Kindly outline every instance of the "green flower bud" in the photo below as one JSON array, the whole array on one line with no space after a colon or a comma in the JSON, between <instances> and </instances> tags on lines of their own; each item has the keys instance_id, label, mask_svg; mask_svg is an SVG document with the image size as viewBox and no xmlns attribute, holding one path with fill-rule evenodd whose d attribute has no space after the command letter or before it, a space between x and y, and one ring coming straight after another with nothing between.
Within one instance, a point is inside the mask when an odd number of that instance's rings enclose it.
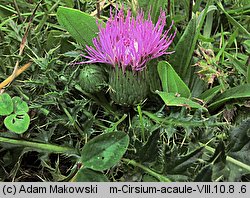
<instances>
[{"instance_id":1,"label":"green flower bud","mask_svg":"<svg viewBox=\"0 0 250 198\"><path fill-rule=\"evenodd\" d=\"M102 67L97 65L92 64L84 67L81 71L79 76L80 84L81 88L85 91L89 93L95 93L100 91L106 83L107 81L107 75L103 68Z\"/></svg>"}]
</instances>

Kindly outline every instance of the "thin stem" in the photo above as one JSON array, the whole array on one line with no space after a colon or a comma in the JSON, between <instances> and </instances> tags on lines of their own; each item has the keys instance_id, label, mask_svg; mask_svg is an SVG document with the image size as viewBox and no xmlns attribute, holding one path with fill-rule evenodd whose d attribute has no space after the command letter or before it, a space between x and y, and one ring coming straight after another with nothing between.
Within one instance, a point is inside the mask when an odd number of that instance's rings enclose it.
<instances>
[{"instance_id":1,"label":"thin stem","mask_svg":"<svg viewBox=\"0 0 250 198\"><path fill-rule=\"evenodd\" d=\"M15 77L14 79L12 75L10 76L1 83L0 84L0 90L9 84L18 76L27 69L29 68L32 63L33 62L30 62L26 64L17 70L16 75L15 73Z\"/></svg>"},{"instance_id":2,"label":"thin stem","mask_svg":"<svg viewBox=\"0 0 250 198\"><path fill-rule=\"evenodd\" d=\"M97 19L98 18L99 20L101 15L100 12L100 4L99 0L97 0L96 3Z\"/></svg>"},{"instance_id":3,"label":"thin stem","mask_svg":"<svg viewBox=\"0 0 250 198\"><path fill-rule=\"evenodd\" d=\"M34 18L36 12L40 3L39 3L34 10L26 28L24 35L22 38L22 40L20 44L19 50L19 54L17 55L22 56L23 52L27 42L27 39L31 24ZM10 77L10 82L11 82L16 78L18 70L19 70L19 65L20 61L18 59L15 64L14 69L11 76Z\"/></svg>"},{"instance_id":4,"label":"thin stem","mask_svg":"<svg viewBox=\"0 0 250 198\"><path fill-rule=\"evenodd\" d=\"M123 161L136 167L139 167L140 168L152 176L156 178L161 182L170 182L172 181L168 178L164 176L157 173L143 165L136 162L136 161L124 158L122 158L122 162Z\"/></svg>"},{"instance_id":5,"label":"thin stem","mask_svg":"<svg viewBox=\"0 0 250 198\"><path fill-rule=\"evenodd\" d=\"M28 141L24 140L20 140L9 138L4 137L0 137L0 143L4 143L17 145L22 146L30 147L38 149L45 150L50 152L59 153L76 154L76 155L80 154L76 150L72 148L59 146L45 143L33 142Z\"/></svg>"},{"instance_id":6,"label":"thin stem","mask_svg":"<svg viewBox=\"0 0 250 198\"><path fill-rule=\"evenodd\" d=\"M250 172L250 166L239 161L229 156L227 156L226 159L227 161L232 163ZM205 144L201 143L199 143L200 145L205 147L205 149L211 153L214 153L215 151L215 149Z\"/></svg>"},{"instance_id":7,"label":"thin stem","mask_svg":"<svg viewBox=\"0 0 250 198\"><path fill-rule=\"evenodd\" d=\"M14 5L16 10L18 14L19 20L23 23L24 22L22 17L17 3L16 0L13 0Z\"/></svg>"},{"instance_id":8,"label":"thin stem","mask_svg":"<svg viewBox=\"0 0 250 198\"><path fill-rule=\"evenodd\" d=\"M110 132L113 132L121 122L123 122L127 116L127 114L124 114L121 119L119 119L116 123L115 122L111 128L108 128L109 133Z\"/></svg>"}]
</instances>

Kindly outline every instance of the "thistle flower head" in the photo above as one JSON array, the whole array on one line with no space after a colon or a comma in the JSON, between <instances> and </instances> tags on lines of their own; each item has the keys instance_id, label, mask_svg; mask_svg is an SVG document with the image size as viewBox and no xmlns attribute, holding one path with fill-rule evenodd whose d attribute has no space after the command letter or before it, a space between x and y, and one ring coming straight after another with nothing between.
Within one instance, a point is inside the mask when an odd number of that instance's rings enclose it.
<instances>
[{"instance_id":1,"label":"thistle flower head","mask_svg":"<svg viewBox=\"0 0 250 198\"><path fill-rule=\"evenodd\" d=\"M105 27L99 24L99 33L97 37L93 39L94 47L86 46L86 51L89 55L82 55L89 60L83 63L104 63L112 65L114 67L118 66L120 68L124 71L128 69L135 71L140 71L144 69L148 60L154 59L163 55L171 53L166 51L174 39L175 34L168 35L172 25L168 30L164 31L164 27L166 22L165 12L161 11L160 17L155 25L153 23L149 14L148 19L144 19L144 14L141 10L136 17L132 17L130 9L125 17L123 7L121 10L117 11L113 17L112 13L108 20Z\"/></svg>"}]
</instances>

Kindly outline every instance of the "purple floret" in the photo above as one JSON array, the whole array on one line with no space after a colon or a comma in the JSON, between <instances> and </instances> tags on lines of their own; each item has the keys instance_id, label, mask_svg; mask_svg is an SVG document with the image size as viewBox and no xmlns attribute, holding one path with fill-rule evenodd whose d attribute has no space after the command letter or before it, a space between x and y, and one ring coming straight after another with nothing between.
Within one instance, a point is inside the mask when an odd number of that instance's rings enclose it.
<instances>
[{"instance_id":1,"label":"purple floret","mask_svg":"<svg viewBox=\"0 0 250 198\"><path fill-rule=\"evenodd\" d=\"M104 63L112 65L114 67L121 67L124 71L127 69L131 69L134 71L140 71L144 69L148 61L154 59L163 55L173 53L166 51L172 42L176 34L169 34L172 24L167 31L164 31L164 27L166 23L166 19L165 12L161 11L160 17L155 25L153 23L149 14L148 19L144 19L144 14L141 10L136 17L131 16L131 12L129 9L125 18L123 9L116 11L115 16L111 15L105 27L99 24L99 32L97 37L93 39L94 47L86 46L86 51L89 55L82 55L89 60L82 63Z\"/></svg>"}]
</instances>

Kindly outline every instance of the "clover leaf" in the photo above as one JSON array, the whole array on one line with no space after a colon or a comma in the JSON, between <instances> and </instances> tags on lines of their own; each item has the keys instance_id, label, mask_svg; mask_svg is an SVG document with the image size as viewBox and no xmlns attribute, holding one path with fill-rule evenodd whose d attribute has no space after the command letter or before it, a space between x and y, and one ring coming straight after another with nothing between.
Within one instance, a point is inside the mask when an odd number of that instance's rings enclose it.
<instances>
[{"instance_id":1,"label":"clover leaf","mask_svg":"<svg viewBox=\"0 0 250 198\"><path fill-rule=\"evenodd\" d=\"M29 115L25 112L24 111L20 111L20 112L13 114L12 114L8 116L4 119L4 123L7 129L16 133L21 134L25 132L28 128L30 123L30 119Z\"/></svg>"},{"instance_id":2,"label":"clover leaf","mask_svg":"<svg viewBox=\"0 0 250 198\"><path fill-rule=\"evenodd\" d=\"M13 111L13 103L10 96L6 93L2 93L4 94L0 94L0 115L8 115L12 113Z\"/></svg>"},{"instance_id":3,"label":"clover leaf","mask_svg":"<svg viewBox=\"0 0 250 198\"><path fill-rule=\"evenodd\" d=\"M14 112L16 113L21 112L25 112L26 114L29 110L29 108L26 102L21 99L22 98L15 96L17 97L13 97L12 99L14 107Z\"/></svg>"}]
</instances>

